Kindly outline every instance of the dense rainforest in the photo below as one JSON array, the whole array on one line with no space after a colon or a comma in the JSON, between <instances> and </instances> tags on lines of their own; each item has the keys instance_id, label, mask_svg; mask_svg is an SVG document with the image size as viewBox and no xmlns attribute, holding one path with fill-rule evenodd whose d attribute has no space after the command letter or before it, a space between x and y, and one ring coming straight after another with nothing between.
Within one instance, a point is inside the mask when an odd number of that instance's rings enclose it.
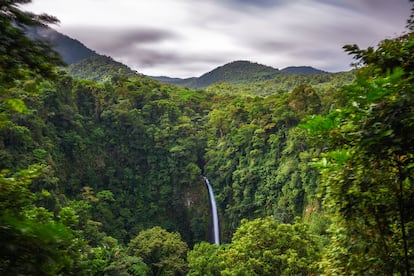
<instances>
[{"instance_id":1,"label":"dense rainforest","mask_svg":"<svg viewBox=\"0 0 414 276\"><path fill-rule=\"evenodd\" d=\"M200 91L166 84L136 73L107 57L94 56L68 68L46 43L29 39L26 29L57 22L55 17L23 12L18 6L31 1L15 0L0 3L0 274L6 275L412 275L414 271L414 54L413 19L409 18L406 33L393 39L386 39L375 48L361 49L356 45L346 45L344 50L355 57L357 69L347 73L306 75L278 75L244 83L216 83ZM213 187L219 211L222 245L211 244L209 198L202 176L207 176Z\"/></svg>"}]
</instances>

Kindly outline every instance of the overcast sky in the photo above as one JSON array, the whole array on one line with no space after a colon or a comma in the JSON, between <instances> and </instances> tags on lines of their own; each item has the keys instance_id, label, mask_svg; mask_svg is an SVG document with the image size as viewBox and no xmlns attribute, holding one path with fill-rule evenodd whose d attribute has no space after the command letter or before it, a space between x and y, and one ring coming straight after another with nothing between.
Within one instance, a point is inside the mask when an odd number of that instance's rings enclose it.
<instances>
[{"instance_id":1,"label":"overcast sky","mask_svg":"<svg viewBox=\"0 0 414 276\"><path fill-rule=\"evenodd\" d=\"M395 37L405 32L406 21L410 14L411 5L408 0L69 0L33 0L32 4L24 5L23 9L39 13L45 12L60 19L60 24L53 27L62 33L78 40L99 53L111 56L143 74L160 76L183 77L198 76L228 62L236 60L249 60L282 69L288 66L308 65L331 72L349 70L352 59L341 49L344 44L357 44L361 47L376 46L382 39Z\"/></svg>"}]
</instances>

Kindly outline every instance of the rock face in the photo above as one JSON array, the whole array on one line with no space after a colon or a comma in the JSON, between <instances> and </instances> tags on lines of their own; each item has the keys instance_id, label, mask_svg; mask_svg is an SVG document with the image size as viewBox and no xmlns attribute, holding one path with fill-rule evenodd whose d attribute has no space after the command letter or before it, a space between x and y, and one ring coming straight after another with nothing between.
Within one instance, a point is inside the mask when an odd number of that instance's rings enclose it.
<instances>
[{"instance_id":1,"label":"rock face","mask_svg":"<svg viewBox=\"0 0 414 276\"><path fill-rule=\"evenodd\" d=\"M184 206L186 207L188 219L190 222L189 228L192 235L192 240L196 243L201 241L210 240L210 205L208 191L204 182L201 177L200 180L187 187L184 194L183 201Z\"/></svg>"}]
</instances>

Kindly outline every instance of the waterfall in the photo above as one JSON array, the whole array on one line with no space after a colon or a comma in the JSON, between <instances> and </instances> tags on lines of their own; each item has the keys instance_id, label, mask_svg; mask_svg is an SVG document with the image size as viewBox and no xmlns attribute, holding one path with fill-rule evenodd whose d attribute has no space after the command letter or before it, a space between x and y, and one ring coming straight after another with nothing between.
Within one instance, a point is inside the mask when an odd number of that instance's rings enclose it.
<instances>
[{"instance_id":1,"label":"waterfall","mask_svg":"<svg viewBox=\"0 0 414 276\"><path fill-rule=\"evenodd\" d=\"M213 231L214 243L216 244L220 244L219 222L218 213L216 203L212 187L207 177L203 176L203 178L205 182L209 193L209 197L211 206L211 212L213 224Z\"/></svg>"}]
</instances>

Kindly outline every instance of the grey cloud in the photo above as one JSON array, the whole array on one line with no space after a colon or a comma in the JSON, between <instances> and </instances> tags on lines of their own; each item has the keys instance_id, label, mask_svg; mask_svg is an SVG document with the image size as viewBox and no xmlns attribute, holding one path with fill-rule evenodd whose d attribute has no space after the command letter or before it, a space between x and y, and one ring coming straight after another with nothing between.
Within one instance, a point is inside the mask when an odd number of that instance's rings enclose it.
<instances>
[{"instance_id":1,"label":"grey cloud","mask_svg":"<svg viewBox=\"0 0 414 276\"><path fill-rule=\"evenodd\" d=\"M266 51L277 53L288 51L292 50L293 43L285 41L267 40L261 40L259 41L255 41L251 42L251 46L255 49L268 52ZM247 42L246 44L250 42L246 41Z\"/></svg>"},{"instance_id":2,"label":"grey cloud","mask_svg":"<svg viewBox=\"0 0 414 276\"><path fill-rule=\"evenodd\" d=\"M329 2L333 5L333 0L314 0L312 1L307 1L309 8L311 2L324 2L313 8L313 13L305 13L297 15L297 21L288 20L292 15L291 13L281 14L279 18L279 23L276 28L267 34L261 34L257 31L250 33L240 34L238 38L240 42L255 51L262 51L279 55L282 53L290 53L296 49L301 49L305 50L310 48L329 49L333 49L341 54L343 45L353 43L360 44L361 47L374 46L384 37L384 30L389 29L398 29L397 24L398 20L389 20L385 18L381 20L367 13L361 14L359 10L346 9L336 6L327 5L324 3ZM339 0L335 3L341 3L346 1ZM304 8L304 10L312 10L310 9ZM400 29L403 30L403 24ZM373 9L372 13L376 14Z\"/></svg>"},{"instance_id":3,"label":"grey cloud","mask_svg":"<svg viewBox=\"0 0 414 276\"><path fill-rule=\"evenodd\" d=\"M405 9L401 7L396 8L390 7L399 3L387 0L301 0L301 10L293 9L293 3L288 1L267 1L227 0L227 4L246 6L267 7L269 11L273 11L276 16L272 17L252 10L251 16L255 18L252 25L244 24L244 19L249 20L249 14L244 15L216 8L210 14L213 21L222 23L214 25L217 31L225 30L234 43L252 53L243 57L231 56L237 59L248 59L281 68L285 66L296 65L310 65L328 71L335 71L348 70L353 59L345 53L342 48L346 44L356 43L362 47L375 46L384 36L384 30L391 28L397 29L396 23ZM221 65L232 60L223 56ZM258 22L261 17L269 22L265 24ZM292 10L297 11L303 11L301 13L292 14ZM395 0L402 3L407 0ZM376 1L378 1L378 6L374 7ZM395 18L388 14L396 14ZM266 28L266 24L274 27ZM401 24L401 30L405 27Z\"/></svg>"},{"instance_id":4,"label":"grey cloud","mask_svg":"<svg viewBox=\"0 0 414 276\"><path fill-rule=\"evenodd\" d=\"M289 63L287 64L280 64L280 68L287 66L304 66L302 65L310 66L330 72L344 71L349 70L352 61L352 57L348 56L342 49L326 48L301 48L297 47L288 52L282 54ZM341 66L337 65L341 64Z\"/></svg>"},{"instance_id":5,"label":"grey cloud","mask_svg":"<svg viewBox=\"0 0 414 276\"><path fill-rule=\"evenodd\" d=\"M343 52L342 49L319 48L313 48L307 49L302 48L298 48L290 52L290 55L295 58L301 60L326 60L330 59L335 60L335 58L341 53L339 52ZM346 56L345 52L343 56Z\"/></svg>"},{"instance_id":6,"label":"grey cloud","mask_svg":"<svg viewBox=\"0 0 414 276\"><path fill-rule=\"evenodd\" d=\"M311 0L316 2L321 3L335 7L342 8L353 11L357 13L363 14L368 17L374 17L381 18L385 21L393 20L401 18L402 14L406 13L407 17L409 16L411 7L414 5L407 0L342 0Z\"/></svg>"},{"instance_id":7,"label":"grey cloud","mask_svg":"<svg viewBox=\"0 0 414 276\"><path fill-rule=\"evenodd\" d=\"M121 51L116 51L112 52L113 57L118 57L122 59L127 59L133 62L137 66L150 67L157 66L161 64L173 64L177 66L181 66L185 64L198 63L208 64L211 63L219 63L223 61L223 57L227 57L230 55L227 53L221 53L211 54L207 53L193 54L188 54L184 52L169 50L154 49L143 47L129 47L131 48L126 48Z\"/></svg>"},{"instance_id":8,"label":"grey cloud","mask_svg":"<svg viewBox=\"0 0 414 276\"><path fill-rule=\"evenodd\" d=\"M114 34L119 33L119 38L126 43L155 43L163 41L169 39L173 39L177 38L177 35L171 32L165 30L157 29L145 29L133 29L129 30L125 29L120 32L118 29L113 32Z\"/></svg>"},{"instance_id":9,"label":"grey cloud","mask_svg":"<svg viewBox=\"0 0 414 276\"><path fill-rule=\"evenodd\" d=\"M152 67L160 64L177 63L183 59L178 54L170 52L163 52L150 49L138 49L133 50L132 52L128 52L122 53L115 55L121 58L125 58L132 62L138 66L145 67Z\"/></svg>"},{"instance_id":10,"label":"grey cloud","mask_svg":"<svg viewBox=\"0 0 414 276\"><path fill-rule=\"evenodd\" d=\"M195 76L205 72L210 68L212 69L229 61L229 53L218 53L214 54L208 53L193 54L188 54L184 52L162 50L156 49L151 49L143 47L131 48L130 49L110 53L112 57L128 64L139 72L143 69L150 70L154 68L160 71L167 70L173 72L172 76L179 76L184 77Z\"/></svg>"},{"instance_id":11,"label":"grey cloud","mask_svg":"<svg viewBox=\"0 0 414 276\"><path fill-rule=\"evenodd\" d=\"M183 0L187 1L189 8L198 16L202 16L196 21L207 23L209 23L204 20L214 19L218 22L234 23L234 15L241 14L251 14L266 10L267 9L283 8L283 7L292 3L292 1L286 0L209 0L203 1Z\"/></svg>"},{"instance_id":12,"label":"grey cloud","mask_svg":"<svg viewBox=\"0 0 414 276\"><path fill-rule=\"evenodd\" d=\"M236 59L247 59L281 68L292 65L309 65L330 71L336 71L346 68L353 60L342 51L343 44L356 43L362 47L375 46L386 34L399 29L403 31L405 19L402 14L411 12L408 0L303 0L299 1L277 0L211 0L199 1L181 0L185 16L177 26L161 26L152 28L110 27L82 27L66 29L68 34L80 40L92 49L115 58L142 72L161 72L153 74L164 74L172 76L195 76L206 72L218 66ZM198 39L205 42L199 50L197 44L191 42ZM223 42L223 49L220 48L219 42ZM220 41L214 41L214 37L218 37ZM154 23L158 19L154 16Z\"/></svg>"},{"instance_id":13,"label":"grey cloud","mask_svg":"<svg viewBox=\"0 0 414 276\"><path fill-rule=\"evenodd\" d=\"M232 53L224 52L212 52L208 53L202 52L197 53L194 49L178 49L172 50L164 49L158 44L171 40L178 44L182 37L168 30L144 28L124 29L97 27L73 27L65 29L66 32L78 39L87 46L102 54L109 55L115 59L120 61L139 71L144 68L149 69L156 68L161 70L164 68L175 69L174 76L182 75L189 75L185 72L191 72L192 76L205 72L204 68L213 68L231 60Z\"/></svg>"},{"instance_id":14,"label":"grey cloud","mask_svg":"<svg viewBox=\"0 0 414 276\"><path fill-rule=\"evenodd\" d=\"M313 66L320 69L328 71L335 71L346 70L348 69L352 59L344 52L341 45L336 45L335 43L329 44L327 43L323 44L319 44L315 41L301 44L302 43L271 41L267 41L259 42L255 44L253 52L259 52L268 57L269 60L273 60L273 66L275 67L282 68L288 66L299 66L306 65ZM337 66L341 64L343 66Z\"/></svg>"},{"instance_id":15,"label":"grey cloud","mask_svg":"<svg viewBox=\"0 0 414 276\"><path fill-rule=\"evenodd\" d=\"M289 0L207 0L209 1L205 1L205 3L210 2L210 3L214 3L218 5L223 5L232 7L236 9L243 9L247 7L252 7L265 8L277 6L281 6L285 4L289 3ZM187 0L189 3L194 4L194 0Z\"/></svg>"},{"instance_id":16,"label":"grey cloud","mask_svg":"<svg viewBox=\"0 0 414 276\"><path fill-rule=\"evenodd\" d=\"M151 44L155 44L169 40L175 40L180 39L178 35L172 32L163 29L149 28L131 28L125 27L121 28L89 27L73 27L66 30L82 41L90 47L100 52L106 53L107 52L119 52L130 49L136 45Z\"/></svg>"}]
</instances>

